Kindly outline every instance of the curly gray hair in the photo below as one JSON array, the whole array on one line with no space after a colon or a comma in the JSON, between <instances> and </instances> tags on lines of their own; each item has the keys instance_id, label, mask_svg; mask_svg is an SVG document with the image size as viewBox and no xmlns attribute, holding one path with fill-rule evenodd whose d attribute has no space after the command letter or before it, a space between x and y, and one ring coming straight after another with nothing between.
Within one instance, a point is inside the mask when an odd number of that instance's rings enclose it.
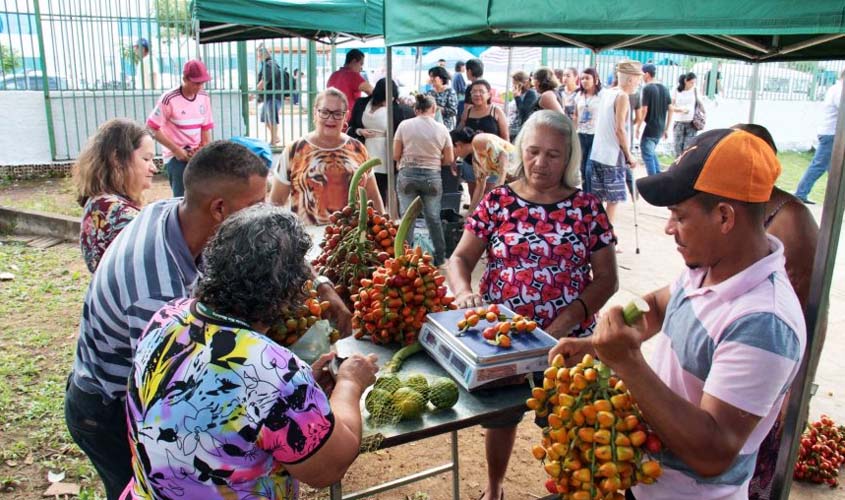
<instances>
[{"instance_id":1,"label":"curly gray hair","mask_svg":"<svg viewBox=\"0 0 845 500\"><path fill-rule=\"evenodd\" d=\"M217 312L252 324L257 323L268 326L278 323L282 318L282 311L285 307L294 305L305 297L303 286L312 275L312 271L304 257L311 246L311 240L298 218L287 210L265 203L261 203L239 211L223 222L205 250L205 272L199 281L194 295L197 299Z\"/></svg>"}]
</instances>

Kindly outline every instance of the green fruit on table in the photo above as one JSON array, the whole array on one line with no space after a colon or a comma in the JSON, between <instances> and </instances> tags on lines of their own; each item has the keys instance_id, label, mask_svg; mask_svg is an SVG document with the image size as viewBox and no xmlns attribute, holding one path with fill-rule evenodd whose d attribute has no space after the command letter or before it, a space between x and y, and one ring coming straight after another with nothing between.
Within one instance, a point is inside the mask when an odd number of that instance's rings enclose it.
<instances>
[{"instance_id":1,"label":"green fruit on table","mask_svg":"<svg viewBox=\"0 0 845 500\"><path fill-rule=\"evenodd\" d=\"M425 376L420 374L415 374L406 379L403 385L404 387L408 387L420 393L427 402L429 398L430 391L428 382Z\"/></svg>"},{"instance_id":2,"label":"green fruit on table","mask_svg":"<svg viewBox=\"0 0 845 500\"><path fill-rule=\"evenodd\" d=\"M392 394L394 392L402 386L402 383L398 377L394 375L385 375L380 377L375 381L374 388L382 389Z\"/></svg>"},{"instance_id":3,"label":"green fruit on table","mask_svg":"<svg viewBox=\"0 0 845 500\"><path fill-rule=\"evenodd\" d=\"M419 418L426 409L427 402L423 396L418 392L408 387L402 387L393 393L391 399L393 404L397 409L403 419L412 419Z\"/></svg>"},{"instance_id":4,"label":"green fruit on table","mask_svg":"<svg viewBox=\"0 0 845 500\"><path fill-rule=\"evenodd\" d=\"M365 399L365 409L372 415L379 413L386 404L391 402L391 394L385 390L377 388L373 388L367 395Z\"/></svg>"},{"instance_id":5,"label":"green fruit on table","mask_svg":"<svg viewBox=\"0 0 845 500\"><path fill-rule=\"evenodd\" d=\"M448 409L453 407L457 402L459 398L459 392L457 384L450 378L442 377L437 379L430 385L429 398L432 404L439 409Z\"/></svg>"}]
</instances>

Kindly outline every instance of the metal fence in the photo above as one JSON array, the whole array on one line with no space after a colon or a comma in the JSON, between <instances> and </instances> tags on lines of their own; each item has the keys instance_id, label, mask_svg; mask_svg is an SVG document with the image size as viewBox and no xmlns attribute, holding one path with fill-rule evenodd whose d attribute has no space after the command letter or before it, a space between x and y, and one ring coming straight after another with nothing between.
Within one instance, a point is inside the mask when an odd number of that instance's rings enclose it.
<instances>
[{"instance_id":1,"label":"metal fence","mask_svg":"<svg viewBox=\"0 0 845 500\"><path fill-rule=\"evenodd\" d=\"M753 64L739 61L714 59L671 53L629 50L613 50L604 52L593 58L589 50L576 48L551 48L546 51L545 64L555 68L573 67L580 69L594 65L604 81L609 82L615 64L622 59L632 59L645 63L649 62L656 65L659 79L669 87L676 87L680 76L691 72L695 74L699 91L711 98L719 96L728 99L751 99ZM769 101L814 101L822 99L827 88L831 86L845 67L845 61L785 62L762 63L758 65L758 99Z\"/></svg>"},{"instance_id":2,"label":"metal fence","mask_svg":"<svg viewBox=\"0 0 845 500\"><path fill-rule=\"evenodd\" d=\"M214 79L205 86L212 98L216 138L248 135L270 141L269 129L260 120L260 100L273 96L283 98L278 133L283 144L306 133L310 124L308 97L314 90L324 88L328 74L342 64L347 46L332 47L299 39L274 39L198 45L194 37L194 25L187 0L0 0L0 91L25 90L42 94L53 160L74 159L96 127L110 117L125 116L143 123L162 93L179 85L184 61L200 56L206 63ZM702 94L730 99L750 99L752 64L666 53L625 50L607 51L596 56L587 50L575 48L548 48L521 52L510 68L532 70L541 64L556 68L595 66L606 81L618 59L629 58L658 65L658 79L673 87L681 73L696 72ZM758 65L758 99L772 101L819 101L845 65L843 61L829 62L767 63ZM394 74L404 93L423 88L427 80L424 51L414 47L394 48ZM259 47L264 47L279 66L286 84L270 92L256 92ZM377 42L357 45L367 54L366 68L372 82L384 75L385 49ZM496 87L505 92L510 87L506 69L491 62L487 78Z\"/></svg>"}]
</instances>

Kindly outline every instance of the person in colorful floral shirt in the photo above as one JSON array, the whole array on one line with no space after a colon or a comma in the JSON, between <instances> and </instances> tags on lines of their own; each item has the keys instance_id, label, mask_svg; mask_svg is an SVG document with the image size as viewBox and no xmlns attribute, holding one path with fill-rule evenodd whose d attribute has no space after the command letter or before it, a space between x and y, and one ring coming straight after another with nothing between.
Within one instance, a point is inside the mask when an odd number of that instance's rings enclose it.
<instances>
[{"instance_id":1,"label":"person in colorful floral shirt","mask_svg":"<svg viewBox=\"0 0 845 500\"><path fill-rule=\"evenodd\" d=\"M137 216L142 204L143 192L151 187L153 175L158 171L152 160L155 154L154 141L150 132L131 120L123 119L112 119L100 126L96 134L90 138L74 167L73 177L78 196L77 201L83 208L80 237L80 244L84 260L90 272L94 272L107 248L125 226Z\"/></svg>"},{"instance_id":2,"label":"person in colorful floral shirt","mask_svg":"<svg viewBox=\"0 0 845 500\"><path fill-rule=\"evenodd\" d=\"M301 300L312 271L304 257L312 244L300 221L288 211L264 203L242 210L224 221L205 251L205 274L200 278L194 297L172 300L157 312L140 338L129 377L126 406L134 475L122 497L130 499L175 498L292 500L298 498L298 481L303 481L315 487L325 487L339 480L358 455L362 426L359 400L365 389L374 382L377 369L375 356L354 355L342 363L335 381L323 368L333 355L323 356L312 367L264 335L270 325L280 322L282 309Z\"/></svg>"},{"instance_id":3,"label":"person in colorful floral shirt","mask_svg":"<svg viewBox=\"0 0 845 500\"><path fill-rule=\"evenodd\" d=\"M449 261L448 278L459 307L473 307L488 303L502 304L515 312L536 320L545 331L558 338L590 335L595 327L595 314L619 287L615 257L615 234L599 199L576 188L580 181L580 146L574 124L563 114L548 110L541 110L534 113L524 125L516 141L516 147L521 155L514 182L494 189L485 196L467 221L464 234ZM523 416L522 412L486 422L485 443L489 483L481 500L497 500L503 495L502 485L516 434L516 427ZM485 252L488 262L477 293L470 281L471 272Z\"/></svg>"}]
</instances>

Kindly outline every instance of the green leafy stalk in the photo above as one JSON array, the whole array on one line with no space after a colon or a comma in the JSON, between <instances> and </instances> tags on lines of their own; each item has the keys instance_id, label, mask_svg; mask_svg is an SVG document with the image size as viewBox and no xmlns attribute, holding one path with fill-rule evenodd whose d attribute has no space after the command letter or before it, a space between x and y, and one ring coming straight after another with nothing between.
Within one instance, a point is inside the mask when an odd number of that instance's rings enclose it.
<instances>
[{"instance_id":1,"label":"green leafy stalk","mask_svg":"<svg viewBox=\"0 0 845 500\"><path fill-rule=\"evenodd\" d=\"M377 158L373 158L362 163L354 173L351 180L348 198L348 205L354 207L357 203L357 195L358 193L357 189L364 174L376 166L381 165L381 160ZM360 206L365 207L366 205L366 201Z\"/></svg>"},{"instance_id":2,"label":"green leafy stalk","mask_svg":"<svg viewBox=\"0 0 845 500\"><path fill-rule=\"evenodd\" d=\"M399 371L403 363L408 357L421 351L422 350L422 346L420 342L414 342L414 343L399 349L389 361L385 364L383 368L386 373L395 373Z\"/></svg>"},{"instance_id":3,"label":"green leafy stalk","mask_svg":"<svg viewBox=\"0 0 845 500\"><path fill-rule=\"evenodd\" d=\"M394 241L394 255L398 257L404 254L404 242L412 225L422 209L422 202L420 197L418 195L409 206L402 218L401 222Z\"/></svg>"}]
</instances>

